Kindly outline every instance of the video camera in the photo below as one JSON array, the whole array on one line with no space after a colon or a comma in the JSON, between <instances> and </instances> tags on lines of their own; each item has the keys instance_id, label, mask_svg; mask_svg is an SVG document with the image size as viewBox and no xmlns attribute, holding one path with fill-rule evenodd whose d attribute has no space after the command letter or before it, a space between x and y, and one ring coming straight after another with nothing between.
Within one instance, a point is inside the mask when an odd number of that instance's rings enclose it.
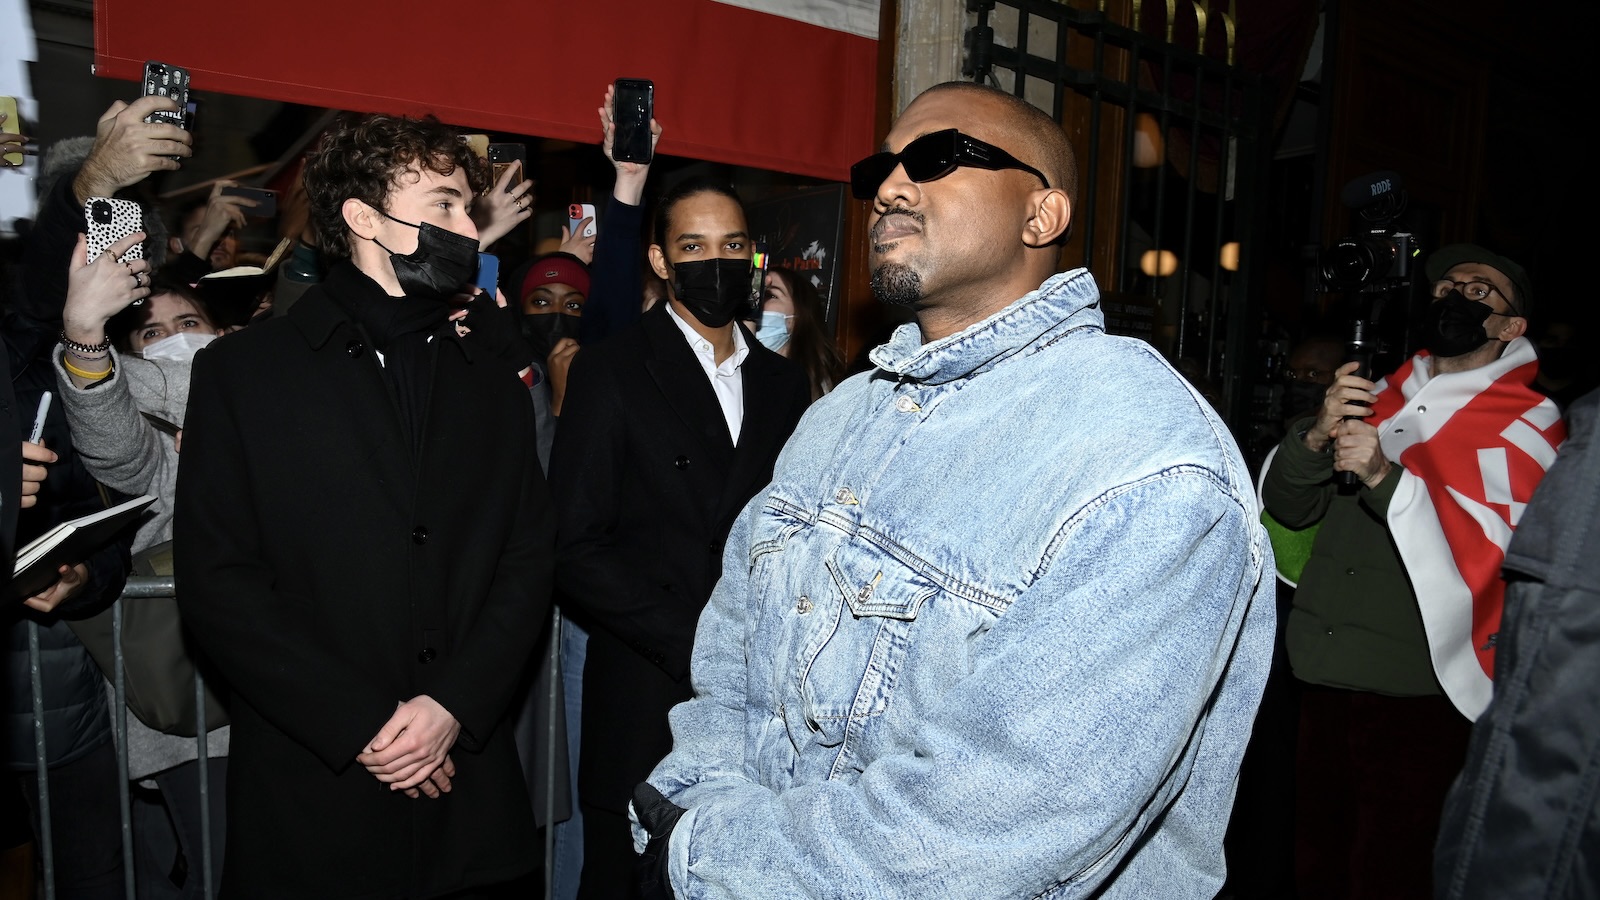
<instances>
[{"instance_id":1,"label":"video camera","mask_svg":"<svg viewBox=\"0 0 1600 900\"><path fill-rule=\"evenodd\" d=\"M1410 285L1413 263L1420 251L1412 233L1397 230L1394 223L1406 209L1406 195L1400 175L1391 171L1381 171L1349 181L1341 191L1343 206L1357 211L1370 225L1365 233L1344 238L1319 253L1318 263L1321 286L1324 292L1380 292Z\"/></svg>"},{"instance_id":2,"label":"video camera","mask_svg":"<svg viewBox=\"0 0 1600 900\"><path fill-rule=\"evenodd\" d=\"M1410 297L1414 264L1421 252L1412 233L1398 230L1394 225L1406 208L1406 195L1400 175L1391 171L1381 171L1349 181L1340 193L1344 207L1355 210L1368 225L1365 233L1342 239L1319 253L1318 264L1321 288L1324 293L1343 293L1354 295L1345 351L1345 361L1359 363L1355 375L1374 381L1377 371L1389 369L1381 360L1388 350L1380 328L1386 299L1397 296L1404 304ZM1339 493L1349 495L1358 491L1358 480L1352 471L1339 471L1334 479Z\"/></svg>"}]
</instances>

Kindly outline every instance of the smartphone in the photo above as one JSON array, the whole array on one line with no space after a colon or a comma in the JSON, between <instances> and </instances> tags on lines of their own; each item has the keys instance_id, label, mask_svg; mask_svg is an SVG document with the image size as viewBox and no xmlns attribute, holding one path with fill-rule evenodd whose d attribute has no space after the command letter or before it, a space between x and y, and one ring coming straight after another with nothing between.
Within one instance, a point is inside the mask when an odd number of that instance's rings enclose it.
<instances>
[{"instance_id":1,"label":"smartphone","mask_svg":"<svg viewBox=\"0 0 1600 900\"><path fill-rule=\"evenodd\" d=\"M585 203L574 203L569 205L568 235L573 236L580 236L577 231L585 218L590 220L584 229L582 237L594 236L597 230L595 218L596 214L596 208L593 204Z\"/></svg>"},{"instance_id":2,"label":"smartphone","mask_svg":"<svg viewBox=\"0 0 1600 900\"><path fill-rule=\"evenodd\" d=\"M479 288L493 300L497 287L498 277L498 259L496 255L479 252L478 257L479 263L475 285Z\"/></svg>"},{"instance_id":3,"label":"smartphone","mask_svg":"<svg viewBox=\"0 0 1600 900\"><path fill-rule=\"evenodd\" d=\"M142 231L142 211L138 203L130 200L115 198L91 197L85 205L85 217L87 228L87 260L91 263L112 244L136 232ZM142 245L136 244L121 257L121 261L126 262L143 258Z\"/></svg>"},{"instance_id":4,"label":"smartphone","mask_svg":"<svg viewBox=\"0 0 1600 900\"><path fill-rule=\"evenodd\" d=\"M156 111L146 118L145 122L171 124L185 128L193 127L189 96L190 73L184 68L156 61L147 61L144 71L143 95L169 97L177 103L178 109Z\"/></svg>"},{"instance_id":5,"label":"smartphone","mask_svg":"<svg viewBox=\"0 0 1600 900\"><path fill-rule=\"evenodd\" d=\"M256 207L242 207L248 217L271 218L276 216L278 193L272 190L241 186L224 186L220 193L225 196L238 196L256 201Z\"/></svg>"},{"instance_id":6,"label":"smartphone","mask_svg":"<svg viewBox=\"0 0 1600 900\"><path fill-rule=\"evenodd\" d=\"M470 147L476 156L483 160L488 159L489 135L480 133L460 135L460 139Z\"/></svg>"},{"instance_id":7,"label":"smartphone","mask_svg":"<svg viewBox=\"0 0 1600 900\"><path fill-rule=\"evenodd\" d=\"M506 186L507 191L517 186L525 176L527 164L527 154L525 145L518 143L492 143L487 145L486 157L490 165L491 183L497 183L506 170L516 163L520 163L516 173Z\"/></svg>"},{"instance_id":8,"label":"smartphone","mask_svg":"<svg viewBox=\"0 0 1600 900\"><path fill-rule=\"evenodd\" d=\"M19 134L24 133L19 111L19 105L16 97L6 96L0 96L0 113L5 116L4 122L0 122L0 132ZM4 160L7 165L20 166L24 160L21 152L4 154Z\"/></svg>"},{"instance_id":9,"label":"smartphone","mask_svg":"<svg viewBox=\"0 0 1600 900\"><path fill-rule=\"evenodd\" d=\"M650 123L653 116L653 82L649 80L624 78L614 81L613 112L614 130L612 152L613 159L618 162L650 163L652 159L652 142Z\"/></svg>"},{"instance_id":10,"label":"smartphone","mask_svg":"<svg viewBox=\"0 0 1600 900\"><path fill-rule=\"evenodd\" d=\"M759 315L765 294L765 280L769 265L769 255L766 241L755 241L753 244L752 267L753 265L752 280L751 305L756 314Z\"/></svg>"}]
</instances>

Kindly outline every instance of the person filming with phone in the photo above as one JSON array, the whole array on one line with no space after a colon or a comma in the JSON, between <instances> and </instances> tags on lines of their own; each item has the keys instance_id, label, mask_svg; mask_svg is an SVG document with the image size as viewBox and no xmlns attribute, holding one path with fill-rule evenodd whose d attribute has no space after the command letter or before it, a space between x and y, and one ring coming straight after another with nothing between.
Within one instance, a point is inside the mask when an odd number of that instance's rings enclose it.
<instances>
[{"instance_id":1,"label":"person filming with phone","mask_svg":"<svg viewBox=\"0 0 1600 900\"><path fill-rule=\"evenodd\" d=\"M1464 759L1470 726L1490 700L1496 638L1505 588L1499 568L1521 513L1565 436L1556 405L1531 387L1539 365L1526 333L1533 302L1530 280L1515 261L1473 244L1453 244L1432 252L1424 265L1431 291L1415 333L1422 348L1397 370L1376 382L1355 375L1357 363L1342 364L1316 413L1291 425L1264 474L1261 493L1268 513L1290 529L1321 523L1299 581L1285 631L1288 658L1302 689L1296 807L1297 870L1301 897L1428 896L1433 848L1444 796ZM1355 473L1356 491L1346 495L1334 483L1337 472Z\"/></svg>"}]
</instances>

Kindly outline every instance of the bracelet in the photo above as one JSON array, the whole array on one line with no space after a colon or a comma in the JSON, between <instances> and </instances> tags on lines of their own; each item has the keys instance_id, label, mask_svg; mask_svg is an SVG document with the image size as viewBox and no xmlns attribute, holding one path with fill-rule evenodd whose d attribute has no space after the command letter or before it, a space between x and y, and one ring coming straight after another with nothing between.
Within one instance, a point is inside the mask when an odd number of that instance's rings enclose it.
<instances>
[{"instance_id":1,"label":"bracelet","mask_svg":"<svg viewBox=\"0 0 1600 900\"><path fill-rule=\"evenodd\" d=\"M91 345L79 343L69 339L63 329L60 338L60 342L69 349L82 353L99 353L108 350L111 345L111 340L108 334L99 344Z\"/></svg>"},{"instance_id":2,"label":"bracelet","mask_svg":"<svg viewBox=\"0 0 1600 900\"><path fill-rule=\"evenodd\" d=\"M110 356L109 351L105 351L94 355L85 355L69 348L64 349L65 354L87 362L95 362L105 360Z\"/></svg>"},{"instance_id":3,"label":"bracelet","mask_svg":"<svg viewBox=\"0 0 1600 900\"><path fill-rule=\"evenodd\" d=\"M97 381L102 380L108 377L112 374L112 369L109 368L101 372L88 372L73 365L70 361L63 357L62 362L65 369L71 374L90 381Z\"/></svg>"}]
</instances>

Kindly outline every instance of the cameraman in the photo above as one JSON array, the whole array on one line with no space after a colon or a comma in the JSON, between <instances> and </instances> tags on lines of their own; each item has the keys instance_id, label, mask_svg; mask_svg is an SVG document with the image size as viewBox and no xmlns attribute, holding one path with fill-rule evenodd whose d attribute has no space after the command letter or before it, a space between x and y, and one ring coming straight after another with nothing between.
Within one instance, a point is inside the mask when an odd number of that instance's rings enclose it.
<instances>
[{"instance_id":1,"label":"cameraman","mask_svg":"<svg viewBox=\"0 0 1600 900\"><path fill-rule=\"evenodd\" d=\"M1302 689L1296 805L1297 878L1301 897L1430 896L1429 871L1443 798L1463 760L1470 724L1488 703L1503 589L1499 567L1517 520L1565 434L1556 406L1531 388L1539 363L1526 337L1531 290L1522 266L1478 246L1458 243L1432 253L1425 268L1432 296L1417 331L1423 350L1378 384L1355 375L1356 363L1340 366L1316 416L1298 420L1280 445L1264 477L1262 497L1270 514L1293 529L1322 522L1293 600L1285 636L1290 663ZM1353 494L1340 493L1334 473L1349 471L1358 478Z\"/></svg>"}]
</instances>

